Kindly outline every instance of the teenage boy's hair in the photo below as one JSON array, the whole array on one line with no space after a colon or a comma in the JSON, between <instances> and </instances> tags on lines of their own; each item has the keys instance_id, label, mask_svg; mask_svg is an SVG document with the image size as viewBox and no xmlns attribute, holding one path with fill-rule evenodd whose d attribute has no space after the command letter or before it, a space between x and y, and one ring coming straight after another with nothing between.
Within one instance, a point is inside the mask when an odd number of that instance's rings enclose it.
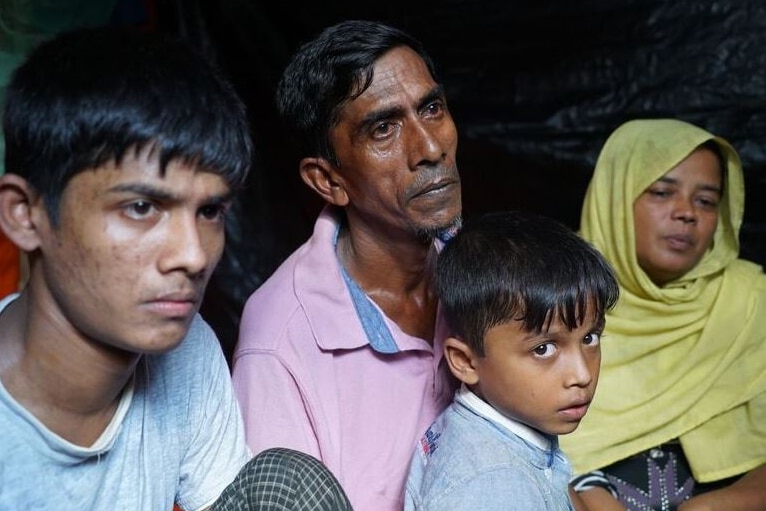
<instances>
[{"instance_id":1,"label":"teenage boy's hair","mask_svg":"<svg viewBox=\"0 0 766 511\"><path fill-rule=\"evenodd\" d=\"M443 249L438 259L435 286L450 325L456 336L465 342L480 356L484 355L483 339L488 329L513 320L522 321L525 331L540 332L548 328L552 321L559 319L571 330L581 324L591 306L600 319L616 303L619 293L618 284L610 266L599 252L569 228L549 218L535 214L511 211L491 213L466 222L463 228Z\"/></svg>"},{"instance_id":2,"label":"teenage boy's hair","mask_svg":"<svg viewBox=\"0 0 766 511\"><path fill-rule=\"evenodd\" d=\"M329 130L338 123L339 109L348 101L360 96L372 83L374 63L383 55L394 48L403 46L411 48L422 58L435 81L437 81L433 62L419 41L399 29L376 22L360 20L348 20L326 28L313 40L300 47L286 68L277 89L277 105L286 127L291 131L298 144L301 157L319 156L337 164L329 138Z\"/></svg>"},{"instance_id":3,"label":"teenage boy's hair","mask_svg":"<svg viewBox=\"0 0 766 511\"><path fill-rule=\"evenodd\" d=\"M57 223L60 197L69 180L83 170L95 168L113 160L119 163L127 152L151 147L159 157L162 171L171 160L179 159L207 171L219 173L234 189L244 183L251 160L251 141L244 105L231 87L204 59L185 44L157 33L111 27L79 29L63 33L39 45L13 74L7 89L3 123L6 147L5 170L22 176L42 195L53 224Z\"/></svg>"}]
</instances>

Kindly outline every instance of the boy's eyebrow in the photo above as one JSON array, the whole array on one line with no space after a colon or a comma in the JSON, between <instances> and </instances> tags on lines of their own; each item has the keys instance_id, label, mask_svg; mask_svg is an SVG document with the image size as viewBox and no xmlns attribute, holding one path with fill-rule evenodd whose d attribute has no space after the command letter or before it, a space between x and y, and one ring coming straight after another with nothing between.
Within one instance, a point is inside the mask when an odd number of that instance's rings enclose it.
<instances>
[{"instance_id":1,"label":"boy's eyebrow","mask_svg":"<svg viewBox=\"0 0 766 511\"><path fill-rule=\"evenodd\" d=\"M594 329L602 330L603 331L606 325L606 319L605 314L601 313L599 316L598 320L596 321L594 325Z\"/></svg>"},{"instance_id":2,"label":"boy's eyebrow","mask_svg":"<svg viewBox=\"0 0 766 511\"><path fill-rule=\"evenodd\" d=\"M179 201L181 199L178 195L155 186L144 183L122 183L116 185L108 190L109 193L130 193L148 198L153 200L165 202ZM232 189L223 194L219 194L213 195L205 202L211 204L221 204L233 201L234 193Z\"/></svg>"}]
</instances>

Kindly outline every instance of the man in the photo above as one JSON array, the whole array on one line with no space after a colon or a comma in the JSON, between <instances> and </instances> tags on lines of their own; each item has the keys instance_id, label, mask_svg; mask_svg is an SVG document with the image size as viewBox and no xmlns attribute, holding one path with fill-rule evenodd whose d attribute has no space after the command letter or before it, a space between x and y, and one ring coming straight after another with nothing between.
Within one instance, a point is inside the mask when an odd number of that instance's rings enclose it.
<instances>
[{"instance_id":1,"label":"man","mask_svg":"<svg viewBox=\"0 0 766 511\"><path fill-rule=\"evenodd\" d=\"M304 475L317 494L333 497L331 484L319 477L324 468L286 452L272 452L272 458L258 457L241 470L250 459L228 369L215 335L197 313L208 280L223 251L224 216L235 190L244 182L252 155L244 107L229 86L198 56L179 43L145 33L100 28L67 32L39 46L16 71L9 85L4 119L7 173L0 177L0 228L11 241L28 255L31 270L26 288L0 302L0 509L89 509L170 510L175 503L187 511L208 508L227 487L226 500L215 509L241 509L236 502L258 502L264 486L257 476L299 498ZM308 506L304 509L342 509Z\"/></svg>"},{"instance_id":2,"label":"man","mask_svg":"<svg viewBox=\"0 0 766 511\"><path fill-rule=\"evenodd\" d=\"M461 219L461 189L456 162L457 132L430 60L419 42L397 29L372 22L346 21L329 28L299 50L285 71L278 90L278 106L301 145L299 170L303 181L326 201L312 235L250 298L245 307L233 363L234 385L244 414L248 444L254 452L273 446L287 446L319 457L339 479L356 511L402 509L404 483L414 442L450 401L455 387L442 361L442 343L448 332L432 287L433 272L441 241L458 229Z\"/></svg>"}]
</instances>

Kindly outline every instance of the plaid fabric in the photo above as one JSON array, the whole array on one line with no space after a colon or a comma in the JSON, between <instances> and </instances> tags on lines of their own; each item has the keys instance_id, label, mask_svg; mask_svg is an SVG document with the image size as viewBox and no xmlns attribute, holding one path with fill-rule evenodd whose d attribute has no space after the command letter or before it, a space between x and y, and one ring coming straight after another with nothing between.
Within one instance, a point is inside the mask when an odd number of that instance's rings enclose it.
<instances>
[{"instance_id":1,"label":"plaid fabric","mask_svg":"<svg viewBox=\"0 0 766 511\"><path fill-rule=\"evenodd\" d=\"M304 453L284 448L273 448L264 451L256 456L242 469L237 477L211 508L212 511L352 511L352 507L338 481L328 469L318 460Z\"/></svg>"}]
</instances>

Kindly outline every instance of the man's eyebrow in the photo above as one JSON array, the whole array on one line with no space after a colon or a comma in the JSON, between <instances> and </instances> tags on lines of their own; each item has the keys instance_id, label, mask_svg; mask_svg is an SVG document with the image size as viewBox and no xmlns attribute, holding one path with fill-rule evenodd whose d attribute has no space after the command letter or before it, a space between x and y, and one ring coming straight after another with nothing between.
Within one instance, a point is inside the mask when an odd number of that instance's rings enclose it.
<instances>
[{"instance_id":1,"label":"man's eyebrow","mask_svg":"<svg viewBox=\"0 0 766 511\"><path fill-rule=\"evenodd\" d=\"M356 131L357 134L362 134L367 132L371 127L380 122L402 116L404 115L404 110L399 105L372 111L366 114L361 120Z\"/></svg>"},{"instance_id":2,"label":"man's eyebrow","mask_svg":"<svg viewBox=\"0 0 766 511\"><path fill-rule=\"evenodd\" d=\"M419 102L418 107L419 110L431 103L438 100L445 100L445 94L443 86L441 84L437 84L425 95L421 99Z\"/></svg>"},{"instance_id":3,"label":"man's eyebrow","mask_svg":"<svg viewBox=\"0 0 766 511\"><path fill-rule=\"evenodd\" d=\"M404 109L399 105L371 111L361 119L356 133L365 133L373 126L378 123L383 121L404 116ZM435 101L444 99L444 88L438 83L424 95L420 99L417 104L417 110L419 111L431 103Z\"/></svg>"}]
</instances>

